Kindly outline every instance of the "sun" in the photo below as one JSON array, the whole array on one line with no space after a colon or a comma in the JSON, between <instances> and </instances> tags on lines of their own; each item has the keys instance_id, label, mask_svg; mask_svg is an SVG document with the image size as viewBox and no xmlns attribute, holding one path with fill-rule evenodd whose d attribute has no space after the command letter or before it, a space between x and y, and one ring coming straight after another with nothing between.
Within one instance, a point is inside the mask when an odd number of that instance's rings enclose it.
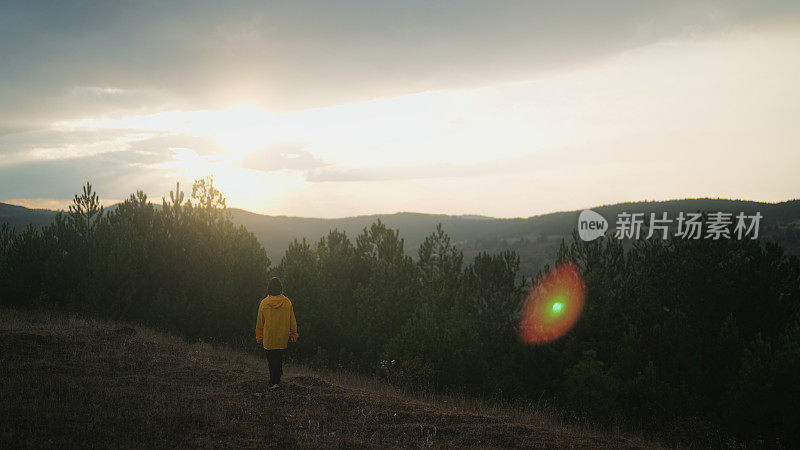
<instances>
[{"instance_id":1,"label":"sun","mask_svg":"<svg viewBox=\"0 0 800 450\"><path fill-rule=\"evenodd\" d=\"M270 142L275 133L276 116L265 110L249 104L242 104L222 111L210 112L192 119L194 127L192 131L198 134L207 134L216 139L224 150L230 153L240 154L248 154L263 148Z\"/></svg>"}]
</instances>

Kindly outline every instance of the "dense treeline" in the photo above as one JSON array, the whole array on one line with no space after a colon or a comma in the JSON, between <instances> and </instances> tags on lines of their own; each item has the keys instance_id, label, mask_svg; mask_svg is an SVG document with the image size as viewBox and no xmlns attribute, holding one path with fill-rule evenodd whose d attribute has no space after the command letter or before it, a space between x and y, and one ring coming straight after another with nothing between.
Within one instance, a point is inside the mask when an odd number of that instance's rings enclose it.
<instances>
[{"instance_id":1,"label":"dense treeline","mask_svg":"<svg viewBox=\"0 0 800 450\"><path fill-rule=\"evenodd\" d=\"M0 290L3 305L56 308L117 319L130 320L180 332L186 336L229 341L251 339L242 324L252 322L253 301L263 294L266 286L265 274L270 263L258 240L243 227L235 227L225 213L224 200L210 178L194 182L192 200L185 199L179 185L158 209L139 191L109 212L105 212L88 182L67 213L59 213L52 224L40 229L30 226L17 235L5 223L0 231Z\"/></svg>"},{"instance_id":2,"label":"dense treeline","mask_svg":"<svg viewBox=\"0 0 800 450\"><path fill-rule=\"evenodd\" d=\"M800 385L795 381L800 369L800 266L797 257L786 257L780 247L751 240L642 240L626 251L618 239L583 242L574 235L570 246L562 242L557 262L573 261L582 271L587 290L587 301L581 320L567 336L547 345L531 347L518 341L515 326L528 286L515 283L520 263L515 253L479 254L471 264L464 266L461 252L455 249L440 227L424 241L415 263L402 254L402 239L378 222L356 239L356 246L335 230L315 245L295 241L275 270L293 289L298 315L304 318L306 338L297 348L319 364L354 366L370 370L380 363L380 372L396 383L440 389L456 389L483 395L550 405L595 423L619 420L627 427L669 434L674 438L724 444L728 436L777 443L799 443Z\"/></svg>"},{"instance_id":3,"label":"dense treeline","mask_svg":"<svg viewBox=\"0 0 800 450\"><path fill-rule=\"evenodd\" d=\"M729 436L771 444L800 445L800 384L800 261L784 255L780 247L749 240L641 240L626 249L616 238L562 243L556 263L570 261L578 266L586 284L587 300L583 314L574 329L560 340L541 346L522 345L516 334L519 310L533 281L519 277L520 260L516 252L479 253L468 265L440 226L424 240L414 259L406 254L400 233L377 221L353 239L335 229L317 242L293 241L278 265L273 267L252 233L232 225L222 198L210 179L196 181L191 200L185 201L179 188L157 209L139 192L108 214L102 211L90 187L49 227L14 232L4 226L0 235L0 280L4 305L52 307L147 323L201 338L251 343L256 306L264 294L267 276L280 275L296 310L301 337L291 352L319 367L344 368L380 374L394 383L437 390L454 390L554 409L596 423L619 421L626 426L711 444L722 444Z\"/></svg>"}]
</instances>

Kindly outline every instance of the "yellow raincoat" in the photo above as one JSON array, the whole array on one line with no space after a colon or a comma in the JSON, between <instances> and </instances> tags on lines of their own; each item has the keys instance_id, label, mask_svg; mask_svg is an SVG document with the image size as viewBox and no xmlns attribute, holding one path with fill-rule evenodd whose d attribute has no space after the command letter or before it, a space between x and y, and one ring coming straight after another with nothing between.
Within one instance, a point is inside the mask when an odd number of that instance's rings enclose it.
<instances>
[{"instance_id":1,"label":"yellow raincoat","mask_svg":"<svg viewBox=\"0 0 800 450\"><path fill-rule=\"evenodd\" d=\"M262 300L259 307L256 328L256 339L259 343L263 342L263 347L268 350L277 349L286 349L289 338L294 342L299 336L295 317L292 305L289 299L282 294L277 296L268 296Z\"/></svg>"}]
</instances>

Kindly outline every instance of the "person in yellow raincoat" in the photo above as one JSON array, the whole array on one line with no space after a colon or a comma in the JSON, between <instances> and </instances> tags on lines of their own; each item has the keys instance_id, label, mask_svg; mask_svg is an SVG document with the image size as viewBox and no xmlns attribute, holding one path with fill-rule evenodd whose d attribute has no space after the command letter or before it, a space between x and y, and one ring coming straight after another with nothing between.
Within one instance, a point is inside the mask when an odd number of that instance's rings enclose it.
<instances>
[{"instance_id":1,"label":"person in yellow raincoat","mask_svg":"<svg viewBox=\"0 0 800 450\"><path fill-rule=\"evenodd\" d=\"M257 342L262 343L266 352L269 370L269 390L275 390L280 389L280 380L282 373L282 356L289 340L295 342L299 336L292 304L288 298L283 295L283 287L281 282L276 276L269 280L267 291L267 297L262 300L259 306L255 333Z\"/></svg>"}]
</instances>

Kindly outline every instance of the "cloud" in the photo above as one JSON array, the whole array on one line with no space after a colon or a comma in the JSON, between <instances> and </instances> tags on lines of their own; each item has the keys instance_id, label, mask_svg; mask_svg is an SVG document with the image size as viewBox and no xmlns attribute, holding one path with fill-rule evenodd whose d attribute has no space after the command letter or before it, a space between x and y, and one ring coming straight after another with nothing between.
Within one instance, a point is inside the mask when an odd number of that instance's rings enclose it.
<instances>
[{"instance_id":1,"label":"cloud","mask_svg":"<svg viewBox=\"0 0 800 450\"><path fill-rule=\"evenodd\" d=\"M465 2L444 1L366 2L239 2L222 6L216 1L186 2L62 2L6 1L0 19L0 99L0 122L5 130L19 130L65 118L141 114L169 109L218 109L246 99L276 110L296 110L430 90L478 86L528 78L539 72L585 64L589 61L662 40L690 38L736 26L753 26L767 21L796 19L800 6L797 2L657 1Z\"/></svg>"},{"instance_id":2,"label":"cloud","mask_svg":"<svg viewBox=\"0 0 800 450\"><path fill-rule=\"evenodd\" d=\"M154 133L138 130L116 129L79 129L73 130L51 129L42 129L13 133L0 136L0 167L4 167L36 161L78 158L99 154L123 152L131 147L132 143L150 138Z\"/></svg>"},{"instance_id":3,"label":"cloud","mask_svg":"<svg viewBox=\"0 0 800 450\"><path fill-rule=\"evenodd\" d=\"M78 158L109 153L114 153L113 160L125 161L129 163L148 164L161 163L172 159L174 148L190 149L198 155L206 156L221 152L219 144L214 138L207 136L192 136L184 134L138 129L100 128L79 128L67 129L51 128L12 133L0 136L0 153L3 157L0 167L36 161Z\"/></svg>"},{"instance_id":4,"label":"cloud","mask_svg":"<svg viewBox=\"0 0 800 450\"><path fill-rule=\"evenodd\" d=\"M452 164L448 163L364 168L333 165L309 170L306 175L306 180L313 182L349 182L406 180L432 178L467 177L513 172L525 169L531 157L521 158L498 159L478 164Z\"/></svg>"},{"instance_id":5,"label":"cloud","mask_svg":"<svg viewBox=\"0 0 800 450\"><path fill-rule=\"evenodd\" d=\"M238 165L239 167L259 170L265 172L279 171L285 169L304 172L329 165L324 161L316 157L311 153L305 150L307 143L276 143L268 146L262 150L247 155Z\"/></svg>"},{"instance_id":6,"label":"cloud","mask_svg":"<svg viewBox=\"0 0 800 450\"><path fill-rule=\"evenodd\" d=\"M91 182L101 197L107 199L121 199L138 189L142 189L146 192L154 192L158 197L169 190L169 182L161 171L145 165L130 162L131 152L125 151L65 159L36 161L8 166L0 167L0 192L3 198L71 198L73 194L78 192L87 181Z\"/></svg>"},{"instance_id":7,"label":"cloud","mask_svg":"<svg viewBox=\"0 0 800 450\"><path fill-rule=\"evenodd\" d=\"M128 147L132 152L157 156L162 159L154 158L152 162L157 162L162 161L171 157L173 148L183 148L190 149L200 156L207 156L222 152L222 150L217 140L209 136L191 136L183 134L163 134L147 139L134 142Z\"/></svg>"},{"instance_id":8,"label":"cloud","mask_svg":"<svg viewBox=\"0 0 800 450\"><path fill-rule=\"evenodd\" d=\"M140 187L158 198L175 185L212 172L229 193L232 204L256 210L310 215L412 209L417 202L429 211L513 215L539 191L538 209L562 208L565 203L616 202L634 195L650 197L712 195L773 199L797 190L797 178L788 172L796 158L797 66L789 57L798 50L798 2L656 1L472 2L437 1L373 2L240 2L222 7L215 1L3 3L0 21L0 199L67 199L89 179L105 198L123 198Z\"/></svg>"}]
</instances>

